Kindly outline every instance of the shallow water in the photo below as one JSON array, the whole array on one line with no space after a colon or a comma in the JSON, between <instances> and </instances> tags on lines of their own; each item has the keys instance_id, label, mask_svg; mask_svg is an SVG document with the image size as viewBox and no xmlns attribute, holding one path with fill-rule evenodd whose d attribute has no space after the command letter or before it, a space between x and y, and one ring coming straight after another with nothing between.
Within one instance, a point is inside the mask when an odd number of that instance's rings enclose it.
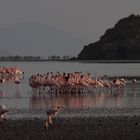
<instances>
[{"instance_id":1,"label":"shallow water","mask_svg":"<svg viewBox=\"0 0 140 140\"><path fill-rule=\"evenodd\" d=\"M130 76L139 76L139 72L140 64L100 64L87 63L69 62L0 62L1 67L2 66L11 66L16 65L20 67L24 72L25 74L23 82L17 87L14 83L11 82L2 84L0 86L0 102L1 104L5 104L8 108L20 109L43 110L55 105L64 105L69 108L79 109L94 108L112 108L135 107L140 107L140 101L139 103L140 95L140 81L137 81L137 83L135 88L136 89L132 88L131 80L126 86L126 89L124 93L115 93L111 94L109 91L97 89L94 93L90 94L66 95L54 95L48 94L39 96L35 96L31 93L31 89L28 84L28 80L31 75L35 73L46 73L51 71L55 72L59 71L60 72L69 72L80 71L84 72L86 71L91 72L93 76L101 76L106 75L115 76L119 75L126 76L132 75Z\"/></svg>"}]
</instances>

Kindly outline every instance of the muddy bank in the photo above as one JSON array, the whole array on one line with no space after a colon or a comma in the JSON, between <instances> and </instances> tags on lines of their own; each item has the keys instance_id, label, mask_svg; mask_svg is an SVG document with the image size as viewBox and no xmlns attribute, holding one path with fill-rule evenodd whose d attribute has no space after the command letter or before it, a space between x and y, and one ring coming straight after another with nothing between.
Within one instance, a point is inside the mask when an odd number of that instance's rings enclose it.
<instances>
[{"instance_id":1,"label":"muddy bank","mask_svg":"<svg viewBox=\"0 0 140 140\"><path fill-rule=\"evenodd\" d=\"M135 139L135 140L140 138L140 115L134 115L132 116L126 115L122 116L95 116L89 117L91 116L83 117L63 117L59 116L58 118L53 121L53 125L48 128L50 129L46 130L45 127L45 120L40 118L29 119L26 118L22 119L14 119L16 120L9 119L3 123L3 125L0 129L0 140L47 140L45 139L52 140L56 140L54 139L63 140L89 140L98 139L105 140L109 139L110 140Z\"/></svg>"}]
</instances>

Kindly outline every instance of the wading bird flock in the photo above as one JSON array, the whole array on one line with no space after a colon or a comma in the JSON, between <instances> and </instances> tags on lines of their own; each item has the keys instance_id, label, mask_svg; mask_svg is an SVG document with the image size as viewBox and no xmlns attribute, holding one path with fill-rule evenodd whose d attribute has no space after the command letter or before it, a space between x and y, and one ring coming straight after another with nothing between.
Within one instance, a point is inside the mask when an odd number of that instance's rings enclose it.
<instances>
[{"instance_id":1,"label":"wading bird flock","mask_svg":"<svg viewBox=\"0 0 140 140\"><path fill-rule=\"evenodd\" d=\"M109 89L110 91L115 90L123 90L125 89L125 85L127 81L123 78L116 78L112 80L108 80L107 78L97 78L99 77L92 78L92 77L91 73L86 72L84 73L80 72L68 73L64 73L56 72L58 73L49 72L45 74L33 74L29 79L29 85L31 86L33 93L67 93L65 94L72 93L91 93L95 92L96 89Z\"/></svg>"},{"instance_id":2,"label":"wading bird flock","mask_svg":"<svg viewBox=\"0 0 140 140\"><path fill-rule=\"evenodd\" d=\"M45 74L33 74L29 79L29 84L32 89L33 93L33 94L40 93L38 94L47 93L62 93L67 94L72 93L76 94L77 93L91 93L95 91L97 89L107 89L111 91L111 93L114 89L117 90L123 90L125 89L125 85L127 81L123 78L115 78L111 80L108 80L110 79L104 77L100 78L96 77L92 77L91 73L87 72L83 73L81 72L67 73L62 73L58 72L54 73L53 72L49 72ZM24 74L20 69L19 67L1 67L0 65L0 83L4 83L8 81L13 81L16 85L20 84ZM47 118L46 116L45 126L47 130L50 124L51 126L52 124L53 118L54 120L60 111L64 109L64 106L56 106L47 110L46 112ZM4 114L9 111L4 105L0 105L0 125L4 118ZM137 79L133 79L132 81L133 87L135 84Z\"/></svg>"},{"instance_id":3,"label":"wading bird flock","mask_svg":"<svg viewBox=\"0 0 140 140\"><path fill-rule=\"evenodd\" d=\"M4 82L14 81L15 84L19 83L23 78L24 73L22 72L20 68L16 66L14 67L3 67L5 66L1 67L0 65L0 83L6 83Z\"/></svg>"}]
</instances>

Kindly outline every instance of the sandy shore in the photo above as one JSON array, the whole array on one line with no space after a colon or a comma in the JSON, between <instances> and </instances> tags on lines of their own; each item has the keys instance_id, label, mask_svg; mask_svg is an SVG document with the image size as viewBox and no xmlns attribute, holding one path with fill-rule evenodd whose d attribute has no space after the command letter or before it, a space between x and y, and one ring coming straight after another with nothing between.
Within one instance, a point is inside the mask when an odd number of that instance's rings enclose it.
<instances>
[{"instance_id":1,"label":"sandy shore","mask_svg":"<svg viewBox=\"0 0 140 140\"><path fill-rule=\"evenodd\" d=\"M56 119L53 121L53 125L49 127L48 131L44 128L45 124L45 120L40 118L26 119L27 118L21 119L9 119L4 122L2 127L0 129L0 140L57 140L89 140L94 140L92 139L99 140L125 140L129 139L136 140L140 138L140 115L131 115L133 116L125 115L119 115L115 116L95 116L89 117L91 116L83 117L64 117L60 116Z\"/></svg>"}]
</instances>

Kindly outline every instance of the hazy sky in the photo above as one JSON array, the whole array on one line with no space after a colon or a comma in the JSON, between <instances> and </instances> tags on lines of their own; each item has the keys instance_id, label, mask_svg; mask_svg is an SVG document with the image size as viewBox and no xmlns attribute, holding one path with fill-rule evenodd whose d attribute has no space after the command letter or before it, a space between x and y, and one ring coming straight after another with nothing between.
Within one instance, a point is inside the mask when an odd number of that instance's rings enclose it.
<instances>
[{"instance_id":1,"label":"hazy sky","mask_svg":"<svg viewBox=\"0 0 140 140\"><path fill-rule=\"evenodd\" d=\"M71 34L78 37L82 37L94 41L98 40L101 35L103 35L106 29L111 27L120 19L129 15L133 13L137 14L140 13L140 0L0 0L0 28L2 28L10 25L13 24L25 21L38 21L42 23L46 23Z\"/></svg>"}]
</instances>

